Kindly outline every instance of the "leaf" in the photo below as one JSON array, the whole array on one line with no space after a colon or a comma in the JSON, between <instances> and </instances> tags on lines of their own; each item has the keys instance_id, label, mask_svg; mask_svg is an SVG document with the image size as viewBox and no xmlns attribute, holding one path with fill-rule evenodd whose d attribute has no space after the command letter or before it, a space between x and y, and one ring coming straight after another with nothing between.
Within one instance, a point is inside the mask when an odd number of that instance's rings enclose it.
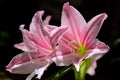
<instances>
[{"instance_id":1,"label":"leaf","mask_svg":"<svg viewBox=\"0 0 120 80\"><path fill-rule=\"evenodd\" d=\"M54 74L50 77L44 80L58 80L64 75L70 71L70 70L74 67L70 65L70 66L65 67L59 71Z\"/></svg>"},{"instance_id":2,"label":"leaf","mask_svg":"<svg viewBox=\"0 0 120 80\"><path fill-rule=\"evenodd\" d=\"M113 45L116 46L119 44L120 44L120 38L119 38L115 41L114 41Z\"/></svg>"}]
</instances>

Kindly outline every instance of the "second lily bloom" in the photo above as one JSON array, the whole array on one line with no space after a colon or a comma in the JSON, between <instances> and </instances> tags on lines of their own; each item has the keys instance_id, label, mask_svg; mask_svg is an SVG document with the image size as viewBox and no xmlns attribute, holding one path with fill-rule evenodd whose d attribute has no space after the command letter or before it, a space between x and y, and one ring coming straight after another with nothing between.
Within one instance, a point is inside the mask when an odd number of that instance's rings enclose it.
<instances>
[{"instance_id":1,"label":"second lily bloom","mask_svg":"<svg viewBox=\"0 0 120 80\"><path fill-rule=\"evenodd\" d=\"M50 19L50 16L46 17L46 18L43 22L42 20L42 16L44 12L45 11L38 11L34 16L30 25L30 31L24 29L24 25L22 25L21 24L20 29L23 35L23 42L19 44L15 44L15 47L24 51L23 53L19 54L13 58L6 68L6 70L7 70L13 73L24 74L32 73L27 77L27 79L25 80L31 80L36 74L37 76L37 78L40 79L42 75L47 68L53 61L51 60L54 56L55 58L55 53L60 52L58 48L56 46L58 42L58 41L66 30L69 28L67 27L58 27L51 25L48 24Z\"/></svg>"}]
</instances>

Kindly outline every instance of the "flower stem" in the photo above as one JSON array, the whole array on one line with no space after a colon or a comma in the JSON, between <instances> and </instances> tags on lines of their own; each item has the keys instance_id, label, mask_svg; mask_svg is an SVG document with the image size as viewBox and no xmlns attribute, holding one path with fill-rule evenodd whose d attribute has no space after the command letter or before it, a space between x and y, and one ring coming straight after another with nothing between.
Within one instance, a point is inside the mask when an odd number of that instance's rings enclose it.
<instances>
[{"instance_id":1,"label":"flower stem","mask_svg":"<svg viewBox=\"0 0 120 80\"><path fill-rule=\"evenodd\" d=\"M81 74L80 70L79 72L75 70L74 69L75 79L76 80L85 80L85 75L81 75Z\"/></svg>"},{"instance_id":2,"label":"flower stem","mask_svg":"<svg viewBox=\"0 0 120 80\"><path fill-rule=\"evenodd\" d=\"M80 70L78 72L74 67L75 80L85 80L85 76L87 71L90 66L91 62L91 58L89 58L84 60L83 60L80 65Z\"/></svg>"}]
</instances>

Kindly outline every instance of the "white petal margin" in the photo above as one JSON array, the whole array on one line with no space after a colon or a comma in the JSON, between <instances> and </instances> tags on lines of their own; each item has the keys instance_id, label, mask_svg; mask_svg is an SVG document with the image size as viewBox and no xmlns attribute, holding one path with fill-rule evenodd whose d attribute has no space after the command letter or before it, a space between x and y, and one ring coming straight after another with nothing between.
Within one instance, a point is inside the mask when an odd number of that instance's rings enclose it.
<instances>
[{"instance_id":1,"label":"white petal margin","mask_svg":"<svg viewBox=\"0 0 120 80\"><path fill-rule=\"evenodd\" d=\"M84 58L79 59L81 58L77 56L74 56L73 63L73 64L78 72L79 72L80 68L80 65L83 59Z\"/></svg>"},{"instance_id":2,"label":"white petal margin","mask_svg":"<svg viewBox=\"0 0 120 80\"><path fill-rule=\"evenodd\" d=\"M92 76L95 75L95 70L97 66L97 62L94 60L90 66L87 72L88 74Z\"/></svg>"},{"instance_id":3,"label":"white petal margin","mask_svg":"<svg viewBox=\"0 0 120 80\"><path fill-rule=\"evenodd\" d=\"M74 54L64 54L60 51L57 51L56 53L56 57L54 57L53 56L52 61L56 63L57 66L67 66L71 64L72 64L72 55Z\"/></svg>"},{"instance_id":4,"label":"white petal margin","mask_svg":"<svg viewBox=\"0 0 120 80\"><path fill-rule=\"evenodd\" d=\"M37 78L40 79L44 72L50 64L48 62L48 64L41 68L35 70L35 72L37 75L36 79Z\"/></svg>"},{"instance_id":5,"label":"white petal margin","mask_svg":"<svg viewBox=\"0 0 120 80\"><path fill-rule=\"evenodd\" d=\"M42 76L44 72L50 64L48 62L48 64L41 68L37 69L35 69L35 71L30 74L26 79L26 80L30 80L36 75L38 76L35 78L41 79Z\"/></svg>"}]
</instances>

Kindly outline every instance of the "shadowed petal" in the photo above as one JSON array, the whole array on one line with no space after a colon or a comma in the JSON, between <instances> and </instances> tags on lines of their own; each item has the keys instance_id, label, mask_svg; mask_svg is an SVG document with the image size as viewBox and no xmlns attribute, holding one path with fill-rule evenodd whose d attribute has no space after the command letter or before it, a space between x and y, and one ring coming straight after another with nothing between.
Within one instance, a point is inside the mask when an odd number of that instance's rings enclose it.
<instances>
[{"instance_id":1,"label":"shadowed petal","mask_svg":"<svg viewBox=\"0 0 120 80\"><path fill-rule=\"evenodd\" d=\"M47 64L43 67L38 69L34 69L36 70L30 74L26 79L26 80L30 80L36 75L38 76L35 78L41 79L42 76L44 72L50 64L49 63Z\"/></svg>"},{"instance_id":2,"label":"shadowed petal","mask_svg":"<svg viewBox=\"0 0 120 80\"><path fill-rule=\"evenodd\" d=\"M96 60L92 60L91 64L87 72L88 74L92 76L95 75L95 70L97 66L97 64Z\"/></svg>"},{"instance_id":3,"label":"shadowed petal","mask_svg":"<svg viewBox=\"0 0 120 80\"><path fill-rule=\"evenodd\" d=\"M37 75L36 79L37 78L40 79L44 72L50 64L51 63L48 63L43 67L35 70L35 72Z\"/></svg>"},{"instance_id":4,"label":"shadowed petal","mask_svg":"<svg viewBox=\"0 0 120 80\"><path fill-rule=\"evenodd\" d=\"M31 73L26 79L27 80L32 80L32 78L36 75L35 72L35 71Z\"/></svg>"}]
</instances>

